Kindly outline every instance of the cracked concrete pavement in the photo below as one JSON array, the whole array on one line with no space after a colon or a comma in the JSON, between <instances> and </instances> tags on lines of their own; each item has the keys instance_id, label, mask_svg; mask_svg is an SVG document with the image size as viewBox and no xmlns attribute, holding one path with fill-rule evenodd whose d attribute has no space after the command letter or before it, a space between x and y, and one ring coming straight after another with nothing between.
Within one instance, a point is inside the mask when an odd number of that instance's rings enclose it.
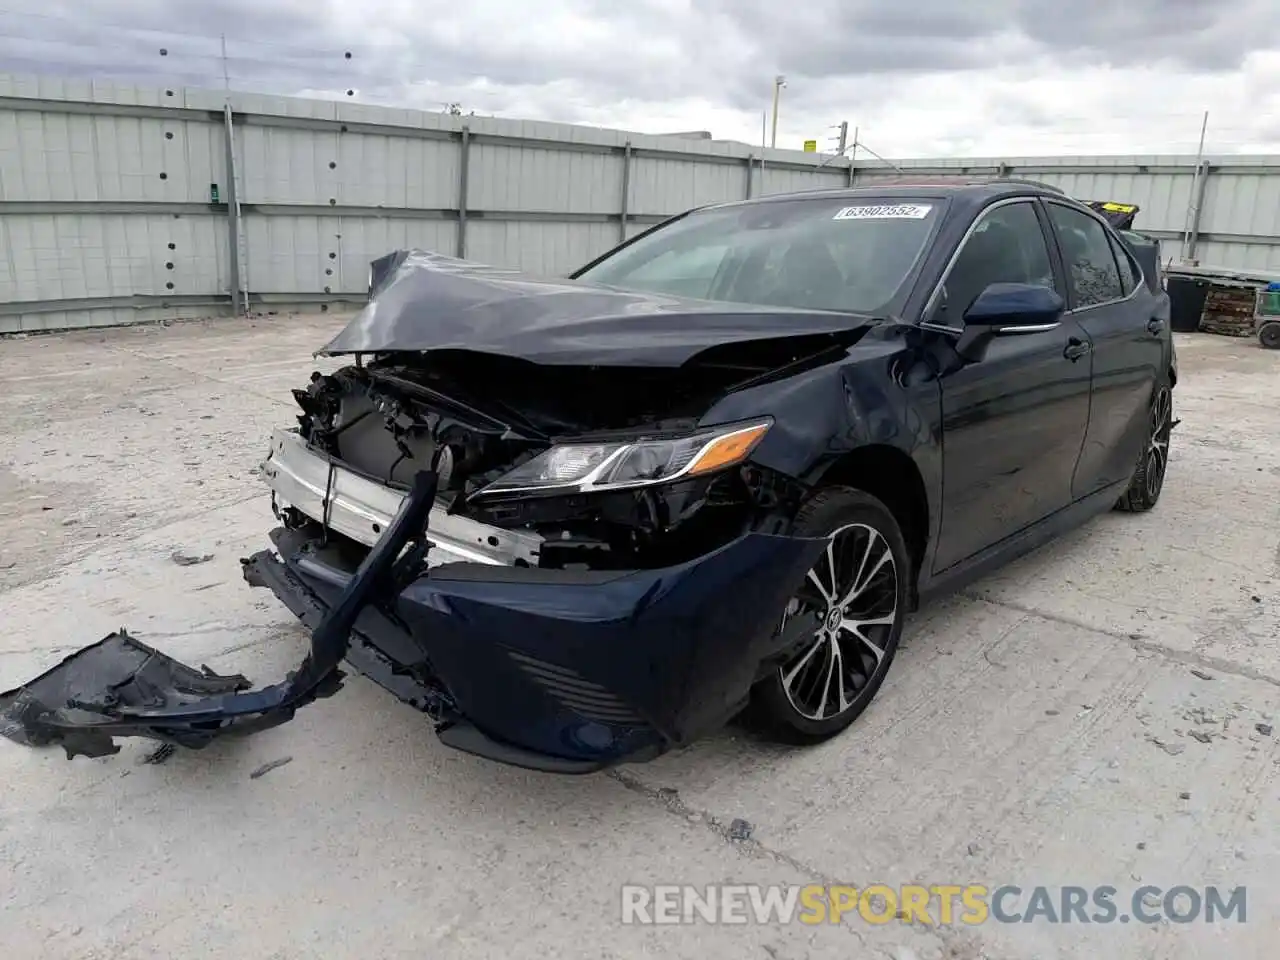
<instances>
[{"instance_id":1,"label":"cracked concrete pavement","mask_svg":"<svg viewBox=\"0 0 1280 960\"><path fill-rule=\"evenodd\" d=\"M1147 516L1108 515L915 616L880 698L847 734L812 750L779 749L734 726L682 753L590 778L558 778L499 767L442 748L423 717L358 677L281 728L201 752L154 756L155 744L126 743L118 756L89 761L0 743L0 940L9 956L58 958L531 957L917 958L1265 957L1280 925L1280 747L1266 731L1280 713L1280 360L1248 341L1178 334L1181 369L1171 470L1161 505ZM270 682L298 661L305 633L271 595L243 585L237 559L262 545L272 516L256 471L270 428L292 421L290 392L318 365L310 355L343 320L332 315L224 320L0 341L0 378L7 402L0 449L0 690L18 684L121 625L184 660ZM854 914L837 925L621 925L620 886L625 883L758 883L1114 885L1120 905L1140 885L1247 886L1247 923L999 924L948 928L868 923ZM753 825L750 840L728 839L734 817ZM173 554L213 559L180 565Z\"/></svg>"}]
</instances>

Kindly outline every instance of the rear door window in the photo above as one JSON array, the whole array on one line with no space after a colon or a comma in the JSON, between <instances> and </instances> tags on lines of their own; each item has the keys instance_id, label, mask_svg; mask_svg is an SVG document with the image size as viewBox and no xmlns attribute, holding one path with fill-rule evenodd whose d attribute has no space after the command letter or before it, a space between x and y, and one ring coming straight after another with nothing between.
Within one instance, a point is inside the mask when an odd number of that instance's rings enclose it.
<instances>
[{"instance_id":1,"label":"rear door window","mask_svg":"<svg viewBox=\"0 0 1280 960\"><path fill-rule=\"evenodd\" d=\"M1086 308L1122 298L1125 292L1115 254L1112 249L1108 233L1100 222L1087 214L1058 203L1050 202L1047 206L1058 240L1064 263L1072 288L1075 308Z\"/></svg>"}]
</instances>

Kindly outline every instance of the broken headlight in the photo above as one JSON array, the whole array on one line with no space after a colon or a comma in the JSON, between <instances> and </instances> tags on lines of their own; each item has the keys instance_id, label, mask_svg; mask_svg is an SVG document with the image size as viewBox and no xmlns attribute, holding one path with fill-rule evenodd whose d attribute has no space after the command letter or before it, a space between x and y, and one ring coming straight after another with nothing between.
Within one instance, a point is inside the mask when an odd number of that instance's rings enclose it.
<instances>
[{"instance_id":1,"label":"broken headlight","mask_svg":"<svg viewBox=\"0 0 1280 960\"><path fill-rule=\"evenodd\" d=\"M477 495L524 492L594 492L656 484L724 469L744 461L770 428L772 420L717 427L683 437L608 443L567 443L554 446L512 470L479 491Z\"/></svg>"}]
</instances>

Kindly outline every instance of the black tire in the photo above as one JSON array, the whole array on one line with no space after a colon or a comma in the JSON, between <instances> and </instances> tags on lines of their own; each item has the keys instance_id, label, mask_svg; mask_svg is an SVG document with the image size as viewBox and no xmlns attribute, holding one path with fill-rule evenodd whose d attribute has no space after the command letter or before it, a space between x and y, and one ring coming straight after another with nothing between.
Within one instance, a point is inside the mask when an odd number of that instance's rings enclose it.
<instances>
[{"instance_id":1,"label":"black tire","mask_svg":"<svg viewBox=\"0 0 1280 960\"><path fill-rule=\"evenodd\" d=\"M795 597L778 619L784 624L790 616L810 615L823 625L785 654L779 666L755 688L751 711L769 737L786 742L806 744L824 741L846 729L874 699L895 657L907 610L912 565L900 526L891 511L878 499L854 487L834 486L818 490L798 511L793 530L800 536L832 536L832 546L796 590ZM846 590L842 607L821 598L817 578L829 586L834 584L824 578L828 556L836 557L836 585L850 582L842 575L854 569L853 587ZM862 589L858 591L857 577L863 577ZM845 625L858 623L856 633Z\"/></svg>"},{"instance_id":2,"label":"black tire","mask_svg":"<svg viewBox=\"0 0 1280 960\"><path fill-rule=\"evenodd\" d=\"M1156 505L1163 489L1167 472L1172 424L1172 390L1168 382L1163 381L1156 386L1150 405L1147 436L1140 453L1129 487L1116 503L1116 510L1133 513L1148 511Z\"/></svg>"},{"instance_id":3,"label":"black tire","mask_svg":"<svg viewBox=\"0 0 1280 960\"><path fill-rule=\"evenodd\" d=\"M1280 349L1280 320L1265 322L1259 329L1258 334L1258 338L1263 347L1269 349Z\"/></svg>"}]
</instances>

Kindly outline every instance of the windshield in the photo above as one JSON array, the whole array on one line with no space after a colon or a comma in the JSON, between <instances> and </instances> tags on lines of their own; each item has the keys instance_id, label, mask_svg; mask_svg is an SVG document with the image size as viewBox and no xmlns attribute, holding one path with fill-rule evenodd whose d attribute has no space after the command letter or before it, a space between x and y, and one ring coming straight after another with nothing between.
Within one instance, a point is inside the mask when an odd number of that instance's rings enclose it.
<instances>
[{"instance_id":1,"label":"windshield","mask_svg":"<svg viewBox=\"0 0 1280 960\"><path fill-rule=\"evenodd\" d=\"M907 281L941 214L940 200L817 198L769 202L695 212L640 239L577 275L577 279L618 287L709 300L869 314L883 314Z\"/></svg>"}]
</instances>

